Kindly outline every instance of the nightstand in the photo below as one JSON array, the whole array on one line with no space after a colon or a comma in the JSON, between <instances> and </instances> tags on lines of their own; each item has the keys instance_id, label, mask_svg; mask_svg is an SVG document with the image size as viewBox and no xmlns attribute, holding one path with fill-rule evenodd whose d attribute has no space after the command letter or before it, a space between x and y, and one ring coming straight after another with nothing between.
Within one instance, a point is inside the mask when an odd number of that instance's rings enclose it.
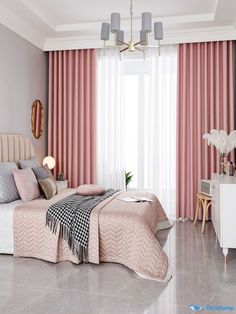
<instances>
[{"instance_id":1,"label":"nightstand","mask_svg":"<svg viewBox=\"0 0 236 314\"><path fill-rule=\"evenodd\" d=\"M236 235L235 231L236 211L236 197L235 199L236 191L236 177L232 176L216 174L212 174L211 178L214 182L213 186L212 203L212 211L211 218L216 235L220 246L223 250L223 252L225 259L225 265L227 261L228 249L231 248L236 248Z\"/></svg>"},{"instance_id":2,"label":"nightstand","mask_svg":"<svg viewBox=\"0 0 236 314\"><path fill-rule=\"evenodd\" d=\"M58 190L58 191L68 188L68 180L63 180L65 181L56 181L57 186Z\"/></svg>"}]
</instances>

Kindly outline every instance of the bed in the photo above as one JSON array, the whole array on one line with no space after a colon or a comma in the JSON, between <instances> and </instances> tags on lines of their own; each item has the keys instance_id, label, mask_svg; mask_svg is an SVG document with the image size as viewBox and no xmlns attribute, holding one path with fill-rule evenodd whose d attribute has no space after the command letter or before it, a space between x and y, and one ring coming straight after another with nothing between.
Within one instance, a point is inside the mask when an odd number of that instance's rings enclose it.
<instances>
[{"instance_id":1,"label":"bed","mask_svg":"<svg viewBox=\"0 0 236 314\"><path fill-rule=\"evenodd\" d=\"M19 205L24 203L20 200L19 200L6 204L0 204L0 253L11 254L15 253L14 252L13 243L13 219L14 209Z\"/></svg>"},{"instance_id":2,"label":"bed","mask_svg":"<svg viewBox=\"0 0 236 314\"><path fill-rule=\"evenodd\" d=\"M170 228L171 226L156 196L150 193L132 193L132 196L144 196L153 200L150 202L144 202L138 203L124 202L121 198L129 196L128 192L119 191L101 202L92 210L90 218L89 233L88 258L86 262L97 264L101 262L110 262L119 263L126 266L138 274L143 277L166 282L171 278L167 257L155 236L156 231L161 229ZM72 253L66 241L60 237L59 232L52 233L45 223L47 210L53 204L75 193L75 189L66 189L61 191L50 200L41 198L25 203L20 200L7 204L0 204L0 253L12 254L16 257L30 257L42 259L54 263L62 261L70 261L77 264L82 263L84 259ZM36 154L30 140L19 135L0 134L0 161L16 161L33 157Z\"/></svg>"}]
</instances>

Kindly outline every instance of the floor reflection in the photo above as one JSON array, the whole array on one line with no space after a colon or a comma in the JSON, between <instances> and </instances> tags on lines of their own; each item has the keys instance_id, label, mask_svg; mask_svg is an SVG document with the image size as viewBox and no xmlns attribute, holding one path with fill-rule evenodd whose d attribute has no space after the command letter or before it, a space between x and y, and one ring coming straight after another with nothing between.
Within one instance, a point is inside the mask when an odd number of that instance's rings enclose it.
<instances>
[{"instance_id":1,"label":"floor reflection","mask_svg":"<svg viewBox=\"0 0 236 314\"><path fill-rule=\"evenodd\" d=\"M100 265L85 264L76 266L70 263L53 264L33 259L17 259L10 256L0 255L0 313L29 314L55 313L64 314L69 309L70 313L91 314L115 313L152 314L160 313L171 314L183 314L192 312L189 307L191 304L200 305L213 305L236 306L236 250L230 249L226 273L224 269L224 262L221 250L215 236L211 222L207 222L204 235L200 233L201 225L199 221L194 228L191 222L176 222L171 229L160 231L156 234L157 238L168 256L173 277L167 284L150 280L142 279L125 267L118 264L104 263Z\"/></svg>"}]
</instances>

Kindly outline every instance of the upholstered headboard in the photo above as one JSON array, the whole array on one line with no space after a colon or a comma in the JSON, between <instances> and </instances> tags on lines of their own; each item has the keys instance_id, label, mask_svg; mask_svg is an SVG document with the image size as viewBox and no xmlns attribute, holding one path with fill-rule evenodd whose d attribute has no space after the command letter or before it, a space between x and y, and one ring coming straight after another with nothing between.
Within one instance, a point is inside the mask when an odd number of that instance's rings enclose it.
<instances>
[{"instance_id":1,"label":"upholstered headboard","mask_svg":"<svg viewBox=\"0 0 236 314\"><path fill-rule=\"evenodd\" d=\"M35 151L30 139L25 137L21 135L11 134L1 134L0 132L0 162L7 161L13 161L17 162L21 160L29 159L35 156Z\"/></svg>"}]
</instances>

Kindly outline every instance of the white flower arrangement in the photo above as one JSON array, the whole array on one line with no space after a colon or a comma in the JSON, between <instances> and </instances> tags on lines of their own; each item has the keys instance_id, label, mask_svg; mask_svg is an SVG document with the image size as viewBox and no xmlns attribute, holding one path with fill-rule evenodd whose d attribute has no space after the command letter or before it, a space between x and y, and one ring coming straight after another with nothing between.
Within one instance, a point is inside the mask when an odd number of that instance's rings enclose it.
<instances>
[{"instance_id":1,"label":"white flower arrangement","mask_svg":"<svg viewBox=\"0 0 236 314\"><path fill-rule=\"evenodd\" d=\"M218 151L219 149L220 154L222 154L226 155L232 150L236 147L236 130L232 131L228 136L227 131L214 129L209 132L211 133L206 133L203 135L203 139L205 139L208 141L208 145L212 145L211 144L215 146Z\"/></svg>"}]
</instances>

